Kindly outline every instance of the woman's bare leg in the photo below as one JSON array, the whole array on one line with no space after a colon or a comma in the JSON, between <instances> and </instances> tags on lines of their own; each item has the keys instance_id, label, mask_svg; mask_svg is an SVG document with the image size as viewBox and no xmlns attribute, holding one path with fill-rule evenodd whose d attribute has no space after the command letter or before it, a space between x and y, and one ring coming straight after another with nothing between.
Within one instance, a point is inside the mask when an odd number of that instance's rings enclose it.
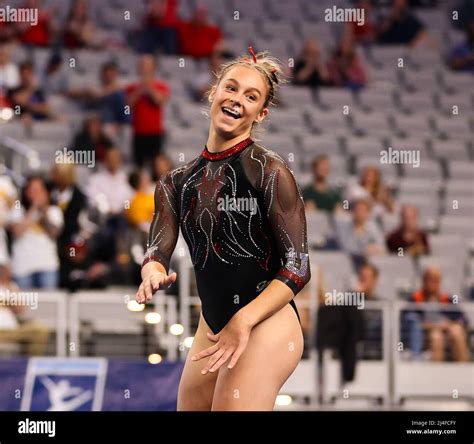
<instances>
[{"instance_id":1,"label":"woman's bare leg","mask_svg":"<svg viewBox=\"0 0 474 444\"><path fill-rule=\"evenodd\" d=\"M212 373L209 372L205 375L200 373L208 361L204 359L195 362L190 359L193 355L210 347L216 344L207 338L207 332L211 331L201 314L197 330L190 350L187 356L185 364L179 385L177 407L177 411L210 411L211 409L214 390L218 372Z\"/></svg>"},{"instance_id":2,"label":"woman's bare leg","mask_svg":"<svg viewBox=\"0 0 474 444\"><path fill-rule=\"evenodd\" d=\"M247 346L234 368L228 370L227 363L219 369L212 405L212 410L273 410L276 397L283 384L293 372L300 360L303 352L303 337L300 325L294 310L289 304L254 327L251 332Z\"/></svg>"}]
</instances>

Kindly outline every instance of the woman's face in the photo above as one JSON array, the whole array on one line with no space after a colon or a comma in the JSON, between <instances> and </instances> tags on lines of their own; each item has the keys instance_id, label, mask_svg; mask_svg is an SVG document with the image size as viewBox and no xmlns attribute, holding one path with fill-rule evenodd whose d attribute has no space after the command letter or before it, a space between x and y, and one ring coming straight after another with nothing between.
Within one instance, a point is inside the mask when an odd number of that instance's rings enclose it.
<instances>
[{"instance_id":1,"label":"woman's face","mask_svg":"<svg viewBox=\"0 0 474 444\"><path fill-rule=\"evenodd\" d=\"M28 200L35 206L43 207L43 206L47 205L49 201L49 197L48 192L44 185L42 181L38 179L33 179L28 186L25 193Z\"/></svg>"},{"instance_id":2,"label":"woman's face","mask_svg":"<svg viewBox=\"0 0 474 444\"><path fill-rule=\"evenodd\" d=\"M211 106L211 119L214 129L221 135L228 139L244 134L250 134L253 122L261 122L269 112L264 106L269 88L262 74L250 67L240 66L235 66L228 71L221 80L219 84L213 89L210 96Z\"/></svg>"}]
</instances>

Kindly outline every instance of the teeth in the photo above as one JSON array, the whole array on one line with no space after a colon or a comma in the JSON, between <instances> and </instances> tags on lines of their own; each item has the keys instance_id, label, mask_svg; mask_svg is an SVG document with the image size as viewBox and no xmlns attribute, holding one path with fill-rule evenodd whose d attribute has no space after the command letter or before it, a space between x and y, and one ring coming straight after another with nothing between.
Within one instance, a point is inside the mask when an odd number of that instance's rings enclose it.
<instances>
[{"instance_id":1,"label":"teeth","mask_svg":"<svg viewBox=\"0 0 474 444\"><path fill-rule=\"evenodd\" d=\"M238 118L239 116L240 118L240 113L237 111L230 108L224 107L223 106L223 110Z\"/></svg>"}]
</instances>

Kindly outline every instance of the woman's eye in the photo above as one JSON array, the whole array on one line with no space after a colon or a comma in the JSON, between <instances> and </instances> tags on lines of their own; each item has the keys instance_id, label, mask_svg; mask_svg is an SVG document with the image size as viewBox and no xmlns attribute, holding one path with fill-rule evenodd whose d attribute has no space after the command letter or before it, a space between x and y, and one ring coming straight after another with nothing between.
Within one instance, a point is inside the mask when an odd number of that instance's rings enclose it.
<instances>
[{"instance_id":1,"label":"woman's eye","mask_svg":"<svg viewBox=\"0 0 474 444\"><path fill-rule=\"evenodd\" d=\"M256 97L254 96L248 96L248 98L252 101L256 100Z\"/></svg>"},{"instance_id":2,"label":"woman's eye","mask_svg":"<svg viewBox=\"0 0 474 444\"><path fill-rule=\"evenodd\" d=\"M226 89L234 91L236 89L234 87L229 85L229 86L226 87Z\"/></svg>"}]
</instances>

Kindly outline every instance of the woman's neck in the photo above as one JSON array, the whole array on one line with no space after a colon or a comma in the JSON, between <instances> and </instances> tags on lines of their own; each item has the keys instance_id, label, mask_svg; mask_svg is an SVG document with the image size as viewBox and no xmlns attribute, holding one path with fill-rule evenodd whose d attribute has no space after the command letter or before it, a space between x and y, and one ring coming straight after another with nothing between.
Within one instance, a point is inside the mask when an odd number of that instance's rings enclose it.
<instances>
[{"instance_id":1,"label":"woman's neck","mask_svg":"<svg viewBox=\"0 0 474 444\"><path fill-rule=\"evenodd\" d=\"M216 153L221 152L236 145L240 142L250 137L250 133L246 134L242 134L231 138L226 138L219 134L211 125L208 138L206 145L208 151L212 153Z\"/></svg>"}]
</instances>

